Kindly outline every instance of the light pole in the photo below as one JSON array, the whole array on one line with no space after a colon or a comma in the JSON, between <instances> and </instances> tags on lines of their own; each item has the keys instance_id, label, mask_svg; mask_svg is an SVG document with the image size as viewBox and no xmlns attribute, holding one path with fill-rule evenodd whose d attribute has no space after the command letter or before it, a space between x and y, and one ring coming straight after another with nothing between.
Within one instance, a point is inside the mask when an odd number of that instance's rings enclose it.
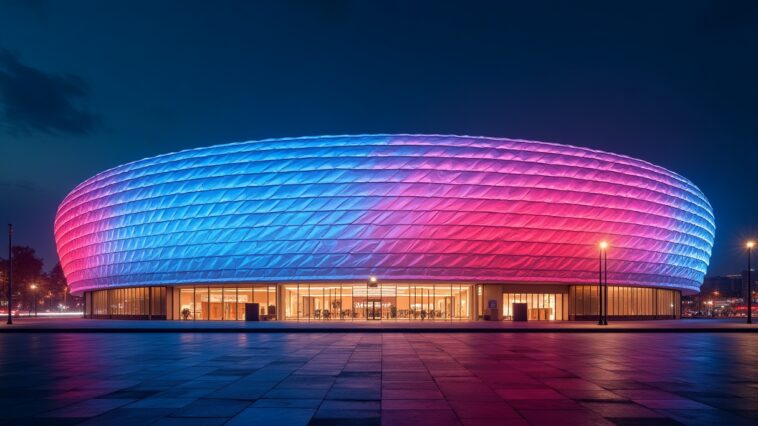
<instances>
[{"instance_id":1,"label":"light pole","mask_svg":"<svg viewBox=\"0 0 758 426\"><path fill-rule=\"evenodd\" d=\"M747 321L748 324L752 324L752 296L751 273L751 255L752 249L755 245L755 241L748 241L746 245L747 251L747 308L748 312Z\"/></svg>"},{"instance_id":2,"label":"light pole","mask_svg":"<svg viewBox=\"0 0 758 426\"><path fill-rule=\"evenodd\" d=\"M599 244L599 281L598 292L599 310L598 325L607 325L607 290L604 296L603 285L603 263L605 258L606 268L606 281L607 279L607 251L608 243L602 240ZM605 299L605 305L604 302L604 297ZM606 306L604 310L604 305Z\"/></svg>"},{"instance_id":3,"label":"light pole","mask_svg":"<svg viewBox=\"0 0 758 426\"><path fill-rule=\"evenodd\" d=\"M604 325L608 325L607 317L608 315L608 279L607 274L608 276L607 253L607 243L606 247L603 252L604 260Z\"/></svg>"},{"instance_id":4,"label":"light pole","mask_svg":"<svg viewBox=\"0 0 758 426\"><path fill-rule=\"evenodd\" d=\"M8 223L8 284L7 288L8 308L7 324L12 326L12 275L12 241L13 225Z\"/></svg>"},{"instance_id":5,"label":"light pole","mask_svg":"<svg viewBox=\"0 0 758 426\"><path fill-rule=\"evenodd\" d=\"M32 284L31 283L30 288L32 291L33 296L34 314L35 318L37 315L37 303L36 294L37 286L36 284ZM31 316L31 309L29 315Z\"/></svg>"}]
</instances>

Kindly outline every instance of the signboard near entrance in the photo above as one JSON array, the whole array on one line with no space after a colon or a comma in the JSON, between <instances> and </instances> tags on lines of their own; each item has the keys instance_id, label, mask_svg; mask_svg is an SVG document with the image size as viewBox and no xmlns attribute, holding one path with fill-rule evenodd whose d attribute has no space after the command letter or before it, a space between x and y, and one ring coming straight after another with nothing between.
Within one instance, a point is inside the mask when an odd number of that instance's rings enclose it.
<instances>
[{"instance_id":1,"label":"signboard near entrance","mask_svg":"<svg viewBox=\"0 0 758 426\"><path fill-rule=\"evenodd\" d=\"M245 303L245 321L260 321L260 305L257 303Z\"/></svg>"},{"instance_id":2,"label":"signboard near entrance","mask_svg":"<svg viewBox=\"0 0 758 426\"><path fill-rule=\"evenodd\" d=\"M488 308L487 310L488 314L489 315L485 315L485 319L495 321L499 320L499 314L497 304L497 300L493 299L489 299L487 304Z\"/></svg>"},{"instance_id":3,"label":"signboard near entrance","mask_svg":"<svg viewBox=\"0 0 758 426\"><path fill-rule=\"evenodd\" d=\"M527 303L512 303L513 321L528 321L528 312Z\"/></svg>"}]
</instances>

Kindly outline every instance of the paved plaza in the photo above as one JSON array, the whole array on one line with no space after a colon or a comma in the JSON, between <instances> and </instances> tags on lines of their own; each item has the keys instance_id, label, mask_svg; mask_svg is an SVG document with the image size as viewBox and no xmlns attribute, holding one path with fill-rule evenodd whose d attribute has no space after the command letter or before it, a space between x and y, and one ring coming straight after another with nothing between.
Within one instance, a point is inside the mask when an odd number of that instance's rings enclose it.
<instances>
[{"instance_id":1,"label":"paved plaza","mask_svg":"<svg viewBox=\"0 0 758 426\"><path fill-rule=\"evenodd\" d=\"M170 425L375 425L527 425L647 425L702 424L746 425L758 423L758 335L745 333L600 333L453 333L31 333L0 334L0 422L5 424Z\"/></svg>"}]
</instances>

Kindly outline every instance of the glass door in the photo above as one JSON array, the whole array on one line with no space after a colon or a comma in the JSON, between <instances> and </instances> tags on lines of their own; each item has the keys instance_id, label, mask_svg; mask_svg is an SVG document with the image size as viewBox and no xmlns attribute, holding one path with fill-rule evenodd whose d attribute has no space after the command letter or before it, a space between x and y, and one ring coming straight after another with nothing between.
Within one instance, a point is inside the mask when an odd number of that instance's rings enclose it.
<instances>
[{"instance_id":1,"label":"glass door","mask_svg":"<svg viewBox=\"0 0 758 426\"><path fill-rule=\"evenodd\" d=\"M367 318L370 320L381 320L382 316L382 305L381 300L369 300L367 303Z\"/></svg>"}]
</instances>

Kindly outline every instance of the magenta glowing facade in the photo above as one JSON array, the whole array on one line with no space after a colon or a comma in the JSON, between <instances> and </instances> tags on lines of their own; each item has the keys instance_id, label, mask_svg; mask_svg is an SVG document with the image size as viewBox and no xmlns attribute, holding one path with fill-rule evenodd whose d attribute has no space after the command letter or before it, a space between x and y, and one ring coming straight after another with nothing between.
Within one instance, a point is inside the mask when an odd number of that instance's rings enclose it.
<instances>
[{"instance_id":1,"label":"magenta glowing facade","mask_svg":"<svg viewBox=\"0 0 758 426\"><path fill-rule=\"evenodd\" d=\"M464 283L472 285L566 286L598 284L598 241L610 243L608 283L615 286L671 289L687 293L697 292L706 272L715 235L714 213L704 194L691 182L678 174L640 160L584 148L532 141L462 136L366 135L293 138L245 142L183 151L132 162L101 173L80 184L61 203L55 221L55 237L62 266L74 295L106 289L153 286L269 284L365 282L367 276L376 275L385 283Z\"/></svg>"}]
</instances>

